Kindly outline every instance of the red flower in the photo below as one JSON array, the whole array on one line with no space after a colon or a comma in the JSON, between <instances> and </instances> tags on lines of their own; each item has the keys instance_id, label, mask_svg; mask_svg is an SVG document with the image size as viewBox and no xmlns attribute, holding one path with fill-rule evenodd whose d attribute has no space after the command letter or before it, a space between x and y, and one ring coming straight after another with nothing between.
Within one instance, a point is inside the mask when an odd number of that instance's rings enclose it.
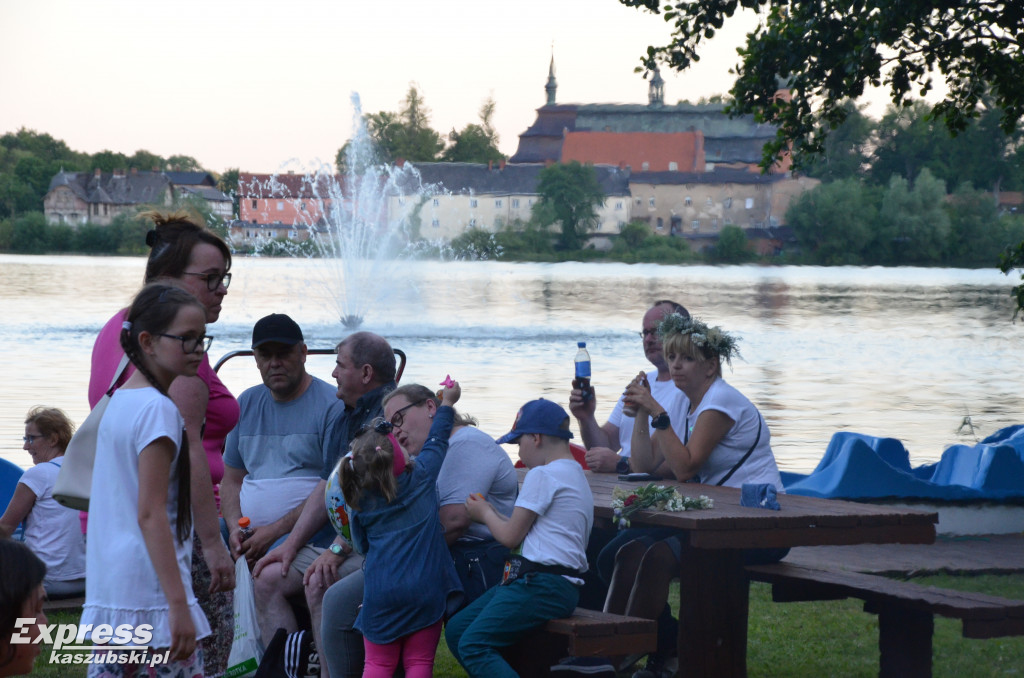
<instances>
[{"instance_id":1,"label":"red flower","mask_svg":"<svg viewBox=\"0 0 1024 678\"><path fill-rule=\"evenodd\" d=\"M627 497L623 502L623 507L627 507L631 505L638 499L638 495L632 494Z\"/></svg>"}]
</instances>

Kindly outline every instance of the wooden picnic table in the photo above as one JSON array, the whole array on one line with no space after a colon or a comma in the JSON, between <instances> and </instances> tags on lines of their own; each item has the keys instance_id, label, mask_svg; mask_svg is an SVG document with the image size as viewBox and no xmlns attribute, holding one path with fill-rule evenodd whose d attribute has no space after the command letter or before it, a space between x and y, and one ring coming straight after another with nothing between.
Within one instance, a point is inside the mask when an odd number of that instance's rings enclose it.
<instances>
[{"instance_id":1,"label":"wooden picnic table","mask_svg":"<svg viewBox=\"0 0 1024 678\"><path fill-rule=\"evenodd\" d=\"M678 649L681 675L725 678L746 676L746 660L749 582L742 558L742 549L873 543L933 544L938 514L893 507L791 495L779 495L780 511L740 506L740 489L656 480L663 485L677 487L683 496L707 495L715 502L712 509L677 512L637 512L631 516L632 527L678 527L683 550L680 573L680 616ZM616 475L586 472L595 499L595 523L610 527L613 511L611 505L613 488L647 484L620 480Z\"/></svg>"}]
</instances>

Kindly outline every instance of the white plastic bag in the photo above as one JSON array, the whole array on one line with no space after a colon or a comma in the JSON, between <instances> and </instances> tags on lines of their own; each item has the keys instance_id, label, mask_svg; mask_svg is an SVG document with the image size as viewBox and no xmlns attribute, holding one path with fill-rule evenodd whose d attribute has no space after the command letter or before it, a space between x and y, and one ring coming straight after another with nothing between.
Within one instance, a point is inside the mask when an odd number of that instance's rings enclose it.
<instances>
[{"instance_id":1,"label":"white plastic bag","mask_svg":"<svg viewBox=\"0 0 1024 678\"><path fill-rule=\"evenodd\" d=\"M229 656L228 667L224 675L225 678L245 678L254 675L262 658L264 651L257 619L252 578L245 557L241 556L236 562L236 587L234 593L234 637Z\"/></svg>"}]
</instances>

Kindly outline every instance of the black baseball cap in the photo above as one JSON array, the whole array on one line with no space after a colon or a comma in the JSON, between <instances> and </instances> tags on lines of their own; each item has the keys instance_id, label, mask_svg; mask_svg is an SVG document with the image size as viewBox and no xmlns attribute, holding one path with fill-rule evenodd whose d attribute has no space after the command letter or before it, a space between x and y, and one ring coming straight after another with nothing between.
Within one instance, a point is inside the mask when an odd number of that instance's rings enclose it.
<instances>
[{"instance_id":1,"label":"black baseball cap","mask_svg":"<svg viewBox=\"0 0 1024 678\"><path fill-rule=\"evenodd\" d=\"M252 335L252 349L269 342L274 342L292 346L304 341L303 335L297 323L287 315L275 313L262 318L255 324Z\"/></svg>"}]
</instances>

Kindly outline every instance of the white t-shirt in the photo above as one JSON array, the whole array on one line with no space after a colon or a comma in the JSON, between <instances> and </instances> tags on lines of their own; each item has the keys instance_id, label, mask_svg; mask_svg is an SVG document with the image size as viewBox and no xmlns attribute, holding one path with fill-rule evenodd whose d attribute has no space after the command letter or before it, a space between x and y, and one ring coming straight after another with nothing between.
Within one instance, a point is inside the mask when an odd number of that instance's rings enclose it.
<instances>
[{"instance_id":1,"label":"white t-shirt","mask_svg":"<svg viewBox=\"0 0 1024 678\"><path fill-rule=\"evenodd\" d=\"M532 469L525 476L516 504L537 514L537 518L521 544L520 555L539 564L566 566L583 572L587 570L586 549L593 523L593 496L581 466L572 459L558 459Z\"/></svg>"},{"instance_id":2,"label":"white t-shirt","mask_svg":"<svg viewBox=\"0 0 1024 678\"><path fill-rule=\"evenodd\" d=\"M26 470L19 480L36 496L35 503L25 519L25 543L45 563L47 570L46 577L47 581L68 581L85 577L85 541L82 534L79 512L63 506L53 498L52 491L64 457L59 456L52 460L36 465Z\"/></svg>"},{"instance_id":3,"label":"white t-shirt","mask_svg":"<svg viewBox=\"0 0 1024 678\"><path fill-rule=\"evenodd\" d=\"M677 388L672 380L657 381L657 370L651 370L647 375L653 398L670 413L679 406L678 400L682 400L688 409L688 402L684 393ZM631 439L634 423L634 418L625 416L622 411L623 407L623 397L620 397L607 421L619 428L620 456L625 457L631 457Z\"/></svg>"},{"instance_id":4,"label":"white t-shirt","mask_svg":"<svg viewBox=\"0 0 1024 678\"><path fill-rule=\"evenodd\" d=\"M770 434L767 424L755 406L736 389L719 377L711 385L692 415L688 413L688 405L681 408L677 406L669 411L672 429L682 442L688 440L688 427L691 431L702 412L709 410L721 411L735 422L731 429L714 449L699 473L700 482L707 484L717 484L743 457L757 440L752 453L724 484L730 487L740 487L745 483L762 483L774 485L779 492L784 491L777 465L770 444Z\"/></svg>"},{"instance_id":5,"label":"white t-shirt","mask_svg":"<svg viewBox=\"0 0 1024 678\"><path fill-rule=\"evenodd\" d=\"M114 627L125 624L135 627L149 623L153 628L152 648L170 647L169 605L149 556L138 520L139 454L150 444L161 438L169 438L180 450L183 421L174 403L154 388L126 389L122 387L113 394L99 427L91 493L86 556L86 598L80 624L108 624ZM192 537L180 544L175 533L177 512L176 457L171 469L166 508L179 572L198 639L210 635L210 627L193 594L191 580Z\"/></svg>"}]
</instances>

